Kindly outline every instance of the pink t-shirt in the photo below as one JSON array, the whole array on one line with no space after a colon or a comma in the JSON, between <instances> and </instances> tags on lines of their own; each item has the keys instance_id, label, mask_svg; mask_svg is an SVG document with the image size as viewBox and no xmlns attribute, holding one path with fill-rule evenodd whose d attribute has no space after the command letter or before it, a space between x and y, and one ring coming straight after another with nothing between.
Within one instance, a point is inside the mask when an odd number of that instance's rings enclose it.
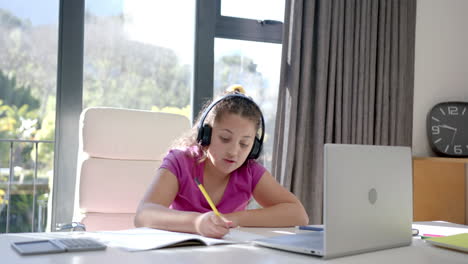
<instances>
[{"instance_id":1,"label":"pink t-shirt","mask_svg":"<svg viewBox=\"0 0 468 264\"><path fill-rule=\"evenodd\" d=\"M199 163L188 153L192 151L199 154L198 147L183 149L171 149L164 159L160 168L164 168L169 170L177 177L179 185L179 191L170 207L177 210L186 211L207 212L212 210L198 187L194 179L196 176L203 185L203 172L205 162ZM266 170L262 165L253 160L249 160L239 168L232 172L222 198L216 206L219 211L224 214L239 211L245 210L254 189L259 180Z\"/></svg>"}]
</instances>

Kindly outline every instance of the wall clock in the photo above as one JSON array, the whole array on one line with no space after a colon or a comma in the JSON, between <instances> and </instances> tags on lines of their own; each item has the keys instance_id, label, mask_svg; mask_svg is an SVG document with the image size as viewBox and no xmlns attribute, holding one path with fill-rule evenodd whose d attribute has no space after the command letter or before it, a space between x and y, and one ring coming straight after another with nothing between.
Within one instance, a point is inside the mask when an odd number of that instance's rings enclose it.
<instances>
[{"instance_id":1,"label":"wall clock","mask_svg":"<svg viewBox=\"0 0 468 264\"><path fill-rule=\"evenodd\" d=\"M458 157L468 157L468 102L443 102L435 105L429 112L427 118L427 130L429 143L433 151L439 155L443 156Z\"/></svg>"}]
</instances>

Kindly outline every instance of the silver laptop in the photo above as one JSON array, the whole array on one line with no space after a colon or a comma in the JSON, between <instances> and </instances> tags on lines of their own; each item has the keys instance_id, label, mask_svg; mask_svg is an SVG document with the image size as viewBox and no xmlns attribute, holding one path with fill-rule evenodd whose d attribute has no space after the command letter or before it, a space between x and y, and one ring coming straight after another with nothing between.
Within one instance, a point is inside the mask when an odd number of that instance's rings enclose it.
<instances>
[{"instance_id":1,"label":"silver laptop","mask_svg":"<svg viewBox=\"0 0 468 264\"><path fill-rule=\"evenodd\" d=\"M309 232L292 235L285 235L255 240L253 244L279 249L331 258L360 253L410 245L412 238L412 156L410 147L359 145L331 144L325 144L324 153L324 203L323 212L324 232Z\"/></svg>"}]
</instances>

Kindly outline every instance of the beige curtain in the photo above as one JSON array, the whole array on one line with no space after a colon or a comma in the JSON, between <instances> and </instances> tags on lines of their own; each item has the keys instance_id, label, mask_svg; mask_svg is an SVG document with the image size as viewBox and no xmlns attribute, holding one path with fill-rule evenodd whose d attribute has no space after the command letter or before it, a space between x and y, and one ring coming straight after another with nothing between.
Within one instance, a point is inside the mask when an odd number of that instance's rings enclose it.
<instances>
[{"instance_id":1,"label":"beige curtain","mask_svg":"<svg viewBox=\"0 0 468 264\"><path fill-rule=\"evenodd\" d=\"M323 143L334 143L411 146L412 129L415 19L417 0L286 0L281 76L274 145L273 172L279 181L297 195L304 204L313 224L322 223L323 177Z\"/></svg>"}]
</instances>

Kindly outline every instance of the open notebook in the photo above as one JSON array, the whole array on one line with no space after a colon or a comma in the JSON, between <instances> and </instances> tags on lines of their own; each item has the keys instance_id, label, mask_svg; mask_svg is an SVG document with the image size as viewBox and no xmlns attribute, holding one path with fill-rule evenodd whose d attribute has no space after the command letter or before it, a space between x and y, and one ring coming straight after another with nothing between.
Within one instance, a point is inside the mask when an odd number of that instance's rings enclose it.
<instances>
[{"instance_id":1,"label":"open notebook","mask_svg":"<svg viewBox=\"0 0 468 264\"><path fill-rule=\"evenodd\" d=\"M194 234L167 231L148 228L136 228L134 229L115 231L106 231L90 233L86 233L86 236L96 239L110 247L120 248L129 251L140 251L166 248L184 246L192 246L196 245L205 246L240 243L245 243L254 239L262 238L263 236L245 232L237 229L231 229L229 234L228 234L222 239L209 238Z\"/></svg>"}]
</instances>

